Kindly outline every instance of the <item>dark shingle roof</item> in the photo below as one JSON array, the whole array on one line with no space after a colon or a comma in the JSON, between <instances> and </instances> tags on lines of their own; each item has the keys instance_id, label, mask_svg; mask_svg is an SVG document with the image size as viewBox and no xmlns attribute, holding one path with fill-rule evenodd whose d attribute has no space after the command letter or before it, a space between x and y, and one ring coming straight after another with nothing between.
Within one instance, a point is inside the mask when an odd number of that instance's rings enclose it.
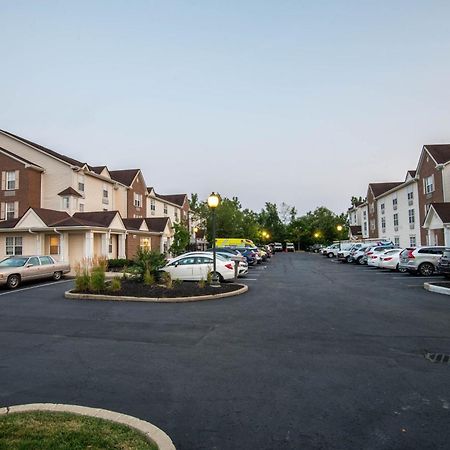
<instances>
[{"instance_id":1,"label":"dark shingle roof","mask_svg":"<svg viewBox=\"0 0 450 450\"><path fill-rule=\"evenodd\" d=\"M19 218L15 219L13 219L0 221L0 229L5 228L14 228L14 227L18 222L21 219Z\"/></svg>"},{"instance_id":2,"label":"dark shingle roof","mask_svg":"<svg viewBox=\"0 0 450 450\"><path fill-rule=\"evenodd\" d=\"M416 175L416 172L418 171L414 170L410 170L409 169L408 173L413 179Z\"/></svg>"},{"instance_id":3,"label":"dark shingle roof","mask_svg":"<svg viewBox=\"0 0 450 450\"><path fill-rule=\"evenodd\" d=\"M59 222L68 218L70 218L70 216L67 212L41 208L30 208L36 213L47 226L52 226Z\"/></svg>"},{"instance_id":4,"label":"dark shingle roof","mask_svg":"<svg viewBox=\"0 0 450 450\"><path fill-rule=\"evenodd\" d=\"M42 167L20 156L3 148L4 147L0 147L0 152L4 153L15 158L25 164L32 165L44 170Z\"/></svg>"},{"instance_id":5,"label":"dark shingle roof","mask_svg":"<svg viewBox=\"0 0 450 450\"><path fill-rule=\"evenodd\" d=\"M126 169L124 170L120 170L110 171L110 175L113 180L117 181L122 184L130 187L133 181L140 169Z\"/></svg>"},{"instance_id":6,"label":"dark shingle roof","mask_svg":"<svg viewBox=\"0 0 450 450\"><path fill-rule=\"evenodd\" d=\"M0 129L0 132L4 132L3 133L21 141L38 149L49 155L57 158L71 165L81 167L85 164L72 158L68 157L53 150L47 148L41 145L6 131Z\"/></svg>"},{"instance_id":7,"label":"dark shingle roof","mask_svg":"<svg viewBox=\"0 0 450 450\"><path fill-rule=\"evenodd\" d=\"M73 188L72 187L68 187L56 195L61 196L71 196L82 197L82 195Z\"/></svg>"},{"instance_id":8,"label":"dark shingle roof","mask_svg":"<svg viewBox=\"0 0 450 450\"><path fill-rule=\"evenodd\" d=\"M432 203L432 205L438 215L444 224L445 223L450 223L450 203L446 202L448 203Z\"/></svg>"},{"instance_id":9,"label":"dark shingle roof","mask_svg":"<svg viewBox=\"0 0 450 450\"><path fill-rule=\"evenodd\" d=\"M106 168L108 167L106 166L89 166L90 170L99 175L100 175L102 171Z\"/></svg>"},{"instance_id":10,"label":"dark shingle roof","mask_svg":"<svg viewBox=\"0 0 450 450\"><path fill-rule=\"evenodd\" d=\"M142 225L142 222L145 220L142 218L126 218L122 219L125 226L127 230L133 230L138 231Z\"/></svg>"},{"instance_id":11,"label":"dark shingle roof","mask_svg":"<svg viewBox=\"0 0 450 450\"><path fill-rule=\"evenodd\" d=\"M98 211L94 212L78 212L73 215L72 218L93 225L104 227L108 227L111 223L115 217L118 211Z\"/></svg>"},{"instance_id":12,"label":"dark shingle roof","mask_svg":"<svg viewBox=\"0 0 450 450\"><path fill-rule=\"evenodd\" d=\"M164 217L160 218L161 217L157 217L153 218L145 218L146 224L150 231L159 232L163 232L167 225L169 219L168 217Z\"/></svg>"},{"instance_id":13,"label":"dark shingle roof","mask_svg":"<svg viewBox=\"0 0 450 450\"><path fill-rule=\"evenodd\" d=\"M186 194L170 194L168 195L156 194L157 197L161 199L177 205L181 207L183 204L187 196Z\"/></svg>"},{"instance_id":14,"label":"dark shingle roof","mask_svg":"<svg viewBox=\"0 0 450 450\"><path fill-rule=\"evenodd\" d=\"M444 164L450 161L450 144L428 144L424 146L424 147L430 154L435 160L438 164Z\"/></svg>"},{"instance_id":15,"label":"dark shingle roof","mask_svg":"<svg viewBox=\"0 0 450 450\"><path fill-rule=\"evenodd\" d=\"M350 231L352 236L362 236L362 227L360 226L350 226Z\"/></svg>"},{"instance_id":16,"label":"dark shingle roof","mask_svg":"<svg viewBox=\"0 0 450 450\"><path fill-rule=\"evenodd\" d=\"M384 183L370 183L369 185L371 188L375 197L377 197L394 188L404 183L402 182L388 182Z\"/></svg>"}]
</instances>

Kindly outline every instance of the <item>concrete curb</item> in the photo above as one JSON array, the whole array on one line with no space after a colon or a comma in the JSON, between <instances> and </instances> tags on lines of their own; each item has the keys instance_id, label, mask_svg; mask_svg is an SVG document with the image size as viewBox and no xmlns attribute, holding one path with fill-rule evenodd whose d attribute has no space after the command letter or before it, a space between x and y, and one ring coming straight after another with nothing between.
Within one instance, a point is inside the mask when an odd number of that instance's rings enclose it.
<instances>
[{"instance_id":1,"label":"concrete curb","mask_svg":"<svg viewBox=\"0 0 450 450\"><path fill-rule=\"evenodd\" d=\"M425 282L424 285L424 289L429 290L427 291L434 292L440 294L446 295L450 295L450 282L448 288L446 287L440 286L436 286L431 283L427 282Z\"/></svg>"},{"instance_id":2,"label":"concrete curb","mask_svg":"<svg viewBox=\"0 0 450 450\"><path fill-rule=\"evenodd\" d=\"M150 441L157 445L159 450L177 450L169 436L156 426L150 423L131 416L103 409L86 407L76 405L72 405L45 403L30 404L18 405L0 408L0 415L4 415L12 413L17 413L37 411L56 412L63 412L70 413L97 418L125 425L134 429L143 434Z\"/></svg>"},{"instance_id":3,"label":"concrete curb","mask_svg":"<svg viewBox=\"0 0 450 450\"><path fill-rule=\"evenodd\" d=\"M208 300L218 299L240 295L248 291L248 286L243 284L237 284L242 287L235 291L217 294L187 297L163 298L157 298L143 297L103 295L74 293L70 290L65 292L65 298L69 299L88 300L126 301L144 302L163 303L173 303L192 302Z\"/></svg>"}]
</instances>

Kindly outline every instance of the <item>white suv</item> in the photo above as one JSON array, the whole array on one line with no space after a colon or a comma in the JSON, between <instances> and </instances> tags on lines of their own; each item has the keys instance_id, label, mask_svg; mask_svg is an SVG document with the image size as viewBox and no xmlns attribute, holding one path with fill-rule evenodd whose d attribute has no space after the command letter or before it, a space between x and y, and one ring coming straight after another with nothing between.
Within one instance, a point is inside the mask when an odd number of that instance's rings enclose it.
<instances>
[{"instance_id":1,"label":"white suv","mask_svg":"<svg viewBox=\"0 0 450 450\"><path fill-rule=\"evenodd\" d=\"M418 247L414 249L410 248L403 250L399 259L399 268L404 269L413 274L419 274L423 276L430 276L438 270L438 265L441 258L446 247L442 246L424 246L422 247Z\"/></svg>"}]
</instances>

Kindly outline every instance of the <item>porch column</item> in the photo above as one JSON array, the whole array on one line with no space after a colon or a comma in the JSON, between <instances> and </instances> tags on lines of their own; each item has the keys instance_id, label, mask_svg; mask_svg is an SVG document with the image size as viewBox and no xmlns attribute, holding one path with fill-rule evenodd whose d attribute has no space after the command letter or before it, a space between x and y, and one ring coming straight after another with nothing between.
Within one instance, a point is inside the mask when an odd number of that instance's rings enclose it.
<instances>
[{"instance_id":1,"label":"porch column","mask_svg":"<svg viewBox=\"0 0 450 450\"><path fill-rule=\"evenodd\" d=\"M108 257L109 251L108 253L109 245L109 234L107 233L105 233L101 235L101 253L102 257L108 258Z\"/></svg>"},{"instance_id":2,"label":"porch column","mask_svg":"<svg viewBox=\"0 0 450 450\"><path fill-rule=\"evenodd\" d=\"M161 236L160 243L160 253L164 253L164 245L166 238L167 237Z\"/></svg>"},{"instance_id":3,"label":"porch column","mask_svg":"<svg viewBox=\"0 0 450 450\"><path fill-rule=\"evenodd\" d=\"M93 258L94 254L94 233L91 231L87 231L85 234L85 255L83 255L87 258Z\"/></svg>"},{"instance_id":4,"label":"porch column","mask_svg":"<svg viewBox=\"0 0 450 450\"><path fill-rule=\"evenodd\" d=\"M42 235L38 234L36 236L36 255L40 255L44 253L46 253L42 251L42 245L41 236Z\"/></svg>"},{"instance_id":5,"label":"porch column","mask_svg":"<svg viewBox=\"0 0 450 450\"><path fill-rule=\"evenodd\" d=\"M60 234L60 261L63 262L68 261L68 233L66 232Z\"/></svg>"},{"instance_id":6,"label":"porch column","mask_svg":"<svg viewBox=\"0 0 450 450\"><path fill-rule=\"evenodd\" d=\"M447 224L444 228L444 244L446 247L450 246L450 226L448 225Z\"/></svg>"},{"instance_id":7,"label":"porch column","mask_svg":"<svg viewBox=\"0 0 450 450\"><path fill-rule=\"evenodd\" d=\"M121 259L125 259L126 257L126 235L124 234L119 234L118 237L118 258Z\"/></svg>"}]
</instances>

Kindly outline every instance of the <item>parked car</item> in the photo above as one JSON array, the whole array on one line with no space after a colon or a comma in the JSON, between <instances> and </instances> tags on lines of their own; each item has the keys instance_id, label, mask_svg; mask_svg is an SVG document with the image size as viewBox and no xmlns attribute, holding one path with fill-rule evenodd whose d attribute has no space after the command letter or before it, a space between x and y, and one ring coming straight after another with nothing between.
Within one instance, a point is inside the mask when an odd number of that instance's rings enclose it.
<instances>
[{"instance_id":1,"label":"parked car","mask_svg":"<svg viewBox=\"0 0 450 450\"><path fill-rule=\"evenodd\" d=\"M364 264L368 264L369 257L372 260L377 259L372 257L375 256L377 257L386 250L394 248L393 244L388 244L390 245L373 246L366 248L366 249L360 263Z\"/></svg>"},{"instance_id":2,"label":"parked car","mask_svg":"<svg viewBox=\"0 0 450 450\"><path fill-rule=\"evenodd\" d=\"M0 262L0 285L5 285L11 289L15 289L24 281L40 279L51 278L56 281L61 279L64 274L70 272L70 265L66 263L57 262L50 256L42 256L13 256L7 257Z\"/></svg>"},{"instance_id":3,"label":"parked car","mask_svg":"<svg viewBox=\"0 0 450 450\"><path fill-rule=\"evenodd\" d=\"M258 255L253 249L245 248L238 248L239 252L245 257L249 266L253 266L253 265L257 264Z\"/></svg>"},{"instance_id":4,"label":"parked car","mask_svg":"<svg viewBox=\"0 0 450 450\"><path fill-rule=\"evenodd\" d=\"M286 242L286 252L295 252L295 248L294 244L290 242Z\"/></svg>"},{"instance_id":5,"label":"parked car","mask_svg":"<svg viewBox=\"0 0 450 450\"><path fill-rule=\"evenodd\" d=\"M329 257L327 258L331 258L335 257L340 249L340 245L338 244L333 244L329 246L322 249L322 255Z\"/></svg>"},{"instance_id":6,"label":"parked car","mask_svg":"<svg viewBox=\"0 0 450 450\"><path fill-rule=\"evenodd\" d=\"M386 253L387 252L391 250L392 249L387 249L383 247L378 247L374 248L371 255L367 257L367 262L368 266L375 267L380 267L381 257L383 257Z\"/></svg>"},{"instance_id":7,"label":"parked car","mask_svg":"<svg viewBox=\"0 0 450 450\"><path fill-rule=\"evenodd\" d=\"M429 276L438 271L438 265L446 247L442 246L423 246L415 248L409 248L402 251L400 257L399 267L406 270L412 274L419 274L423 276Z\"/></svg>"},{"instance_id":8,"label":"parked car","mask_svg":"<svg viewBox=\"0 0 450 450\"><path fill-rule=\"evenodd\" d=\"M234 261L232 262L238 263L238 276L242 276L248 274L248 264L245 257L241 255L236 255L232 253L221 251L216 250L216 255L219 256L219 255L229 261ZM191 252L185 253L184 256L200 256L206 254L213 256L213 251L206 250L208 251L203 251Z\"/></svg>"},{"instance_id":9,"label":"parked car","mask_svg":"<svg viewBox=\"0 0 450 450\"><path fill-rule=\"evenodd\" d=\"M446 278L450 278L450 249L446 248L443 252L442 256L438 264L438 267L439 273L443 274Z\"/></svg>"},{"instance_id":10,"label":"parked car","mask_svg":"<svg viewBox=\"0 0 450 450\"><path fill-rule=\"evenodd\" d=\"M256 256L253 250L248 249L250 248L242 247L216 247L216 251L224 252L227 253L238 256L242 256L247 261L248 265L252 265L256 264ZM205 251L212 251L212 248L210 248Z\"/></svg>"},{"instance_id":11,"label":"parked car","mask_svg":"<svg viewBox=\"0 0 450 450\"><path fill-rule=\"evenodd\" d=\"M353 262L359 264L365 264L365 258L364 260L366 250L372 246L369 245L364 245L360 247L351 251L350 254L349 258L349 262Z\"/></svg>"},{"instance_id":12,"label":"parked car","mask_svg":"<svg viewBox=\"0 0 450 450\"><path fill-rule=\"evenodd\" d=\"M314 244L310 246L305 249L309 252L318 253L322 250L324 246L321 244Z\"/></svg>"},{"instance_id":13,"label":"parked car","mask_svg":"<svg viewBox=\"0 0 450 450\"><path fill-rule=\"evenodd\" d=\"M193 255L182 255L169 261L161 270L170 274L173 279L177 279L185 281L193 281L206 280L213 271L213 257L208 251L203 254ZM221 282L225 280L230 280L234 278L234 266L235 262L231 261L220 255L217 255L216 264L216 271Z\"/></svg>"},{"instance_id":14,"label":"parked car","mask_svg":"<svg viewBox=\"0 0 450 450\"><path fill-rule=\"evenodd\" d=\"M379 267L385 269L396 270L401 272L405 272L407 270L399 268L399 260L400 254L404 249L396 248L398 249L392 249L387 251L382 255L380 257Z\"/></svg>"},{"instance_id":15,"label":"parked car","mask_svg":"<svg viewBox=\"0 0 450 450\"><path fill-rule=\"evenodd\" d=\"M283 248L282 243L278 242L275 242L274 245L274 251L277 252L282 252L283 250Z\"/></svg>"}]
</instances>

